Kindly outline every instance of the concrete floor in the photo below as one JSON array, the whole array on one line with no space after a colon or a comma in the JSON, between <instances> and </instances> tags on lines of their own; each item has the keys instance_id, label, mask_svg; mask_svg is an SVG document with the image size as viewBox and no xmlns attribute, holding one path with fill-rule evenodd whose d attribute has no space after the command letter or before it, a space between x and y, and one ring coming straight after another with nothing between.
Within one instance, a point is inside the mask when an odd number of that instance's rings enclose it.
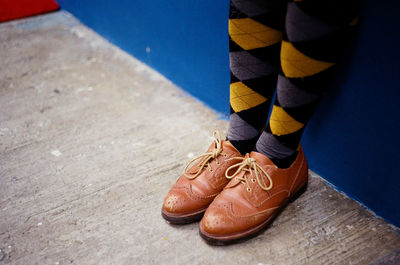
<instances>
[{"instance_id":1,"label":"concrete floor","mask_svg":"<svg viewBox=\"0 0 400 265\"><path fill-rule=\"evenodd\" d=\"M240 244L223 247L210 247L198 235L198 225L171 226L160 217L160 208L164 196L191 156L203 152L210 142L211 132L216 129L226 132L227 122L219 119L217 114L187 95L154 71L109 43L78 22L65 11L1 24L0 25L0 264L259 264L400 264L400 236L397 230L342 194L336 192L311 172L310 184L306 193L286 208L269 229L256 238Z\"/></svg>"}]
</instances>

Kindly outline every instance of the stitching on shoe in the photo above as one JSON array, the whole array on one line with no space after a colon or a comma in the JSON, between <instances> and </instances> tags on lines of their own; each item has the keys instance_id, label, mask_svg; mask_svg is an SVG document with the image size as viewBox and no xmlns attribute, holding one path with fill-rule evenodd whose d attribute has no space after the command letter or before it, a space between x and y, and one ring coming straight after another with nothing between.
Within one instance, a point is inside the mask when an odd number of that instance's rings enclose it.
<instances>
[{"instance_id":1,"label":"stitching on shoe","mask_svg":"<svg viewBox=\"0 0 400 265\"><path fill-rule=\"evenodd\" d=\"M273 195L266 199L261 202L254 207L258 207L260 206L272 198L279 194L283 192L287 192L289 197L290 193L290 191L286 189L285 189L283 190L282 190L273 194Z\"/></svg>"},{"instance_id":2,"label":"stitching on shoe","mask_svg":"<svg viewBox=\"0 0 400 265\"><path fill-rule=\"evenodd\" d=\"M233 210L233 206L232 203L228 203L230 204L228 208L229 208L229 212L232 217L239 218L247 218L262 214L272 210L278 209L279 208L278 206L269 208L257 213L250 215L239 215L235 214Z\"/></svg>"},{"instance_id":3,"label":"stitching on shoe","mask_svg":"<svg viewBox=\"0 0 400 265\"><path fill-rule=\"evenodd\" d=\"M190 184L190 188L186 187L182 187L185 189L185 193L190 197L193 199L197 199L195 200L202 199L206 199L214 197L218 195L219 193L220 192L206 196L203 196L195 194L192 189L192 187Z\"/></svg>"}]
</instances>

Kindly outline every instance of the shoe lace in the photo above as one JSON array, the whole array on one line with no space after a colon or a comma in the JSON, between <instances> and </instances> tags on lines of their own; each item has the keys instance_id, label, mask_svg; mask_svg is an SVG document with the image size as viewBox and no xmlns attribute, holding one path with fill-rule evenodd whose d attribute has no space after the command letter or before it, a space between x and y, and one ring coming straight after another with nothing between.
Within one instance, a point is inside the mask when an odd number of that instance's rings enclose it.
<instances>
[{"instance_id":1,"label":"shoe lace","mask_svg":"<svg viewBox=\"0 0 400 265\"><path fill-rule=\"evenodd\" d=\"M226 178L229 179L235 178L239 180L247 186L247 191L251 192L251 189L248 178L245 173L242 177L237 175L243 170L249 172L252 177L251 179L254 183L256 180L261 189L267 191L271 189L273 185L273 182L270 176L257 162L254 158L248 157L235 157L231 159L243 160L242 161L229 167L225 173ZM260 173L264 174L269 181L269 185L267 186L264 179ZM237 168L233 174L229 175L230 170ZM254 177L255 174L255 179Z\"/></svg>"},{"instance_id":2,"label":"shoe lace","mask_svg":"<svg viewBox=\"0 0 400 265\"><path fill-rule=\"evenodd\" d=\"M212 159L216 159L218 165L219 163L218 158L217 158L222 152L222 143L219 131L213 131L213 136L215 144L215 148L210 152L205 153L194 158L188 162L184 169L183 174L189 179L193 179L200 175L204 167L207 167L212 171L210 164L210 163ZM187 171L189 167L193 164L193 162L197 161L199 159L203 159L202 163L198 166L198 169L194 175L189 175Z\"/></svg>"}]
</instances>

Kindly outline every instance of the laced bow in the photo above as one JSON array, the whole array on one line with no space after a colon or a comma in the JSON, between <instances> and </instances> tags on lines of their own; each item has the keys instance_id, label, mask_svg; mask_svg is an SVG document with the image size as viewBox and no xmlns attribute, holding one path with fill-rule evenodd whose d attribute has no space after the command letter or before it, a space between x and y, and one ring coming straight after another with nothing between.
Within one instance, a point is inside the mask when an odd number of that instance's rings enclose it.
<instances>
[{"instance_id":1,"label":"laced bow","mask_svg":"<svg viewBox=\"0 0 400 265\"><path fill-rule=\"evenodd\" d=\"M211 168L210 164L210 160L215 159L216 159L217 163L219 163L219 162L217 157L222 153L222 143L219 131L213 131L213 136L215 144L215 148L210 152L205 153L194 158L185 166L183 174L189 179L193 179L200 175L202 171L205 166ZM198 166L198 169L194 175L189 175L187 171L191 164L197 160L203 158L203 162Z\"/></svg>"},{"instance_id":2,"label":"laced bow","mask_svg":"<svg viewBox=\"0 0 400 265\"><path fill-rule=\"evenodd\" d=\"M246 179L246 174L241 177L237 175L243 170L251 173L253 183L256 180L261 189L267 191L271 189L273 185L273 181L269 175L257 162L254 158L246 157L235 157L231 159L243 160L242 161L229 167L225 173L226 178L229 179L235 178L239 180L247 186L247 191L251 191L251 188L247 177ZM261 173L265 175L269 182L269 185L267 186L264 179L258 174ZM231 175L228 174L229 170L236 168L238 169ZM255 179L254 180L253 171L255 175Z\"/></svg>"}]
</instances>

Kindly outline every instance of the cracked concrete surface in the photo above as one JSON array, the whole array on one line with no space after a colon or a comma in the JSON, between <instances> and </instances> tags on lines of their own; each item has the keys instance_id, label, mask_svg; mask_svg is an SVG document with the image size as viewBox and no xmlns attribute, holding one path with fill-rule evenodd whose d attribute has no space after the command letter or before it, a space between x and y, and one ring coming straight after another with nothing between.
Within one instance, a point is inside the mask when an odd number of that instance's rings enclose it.
<instances>
[{"instance_id":1,"label":"cracked concrete surface","mask_svg":"<svg viewBox=\"0 0 400 265\"><path fill-rule=\"evenodd\" d=\"M36 17L0 24L0 264L329 264L400 264L400 236L397 230L342 194L335 191L312 173L307 191L283 211L267 231L255 238L240 244L224 247L210 247L198 236L198 223L173 227L162 219L160 213L163 198L190 158L208 148L214 128L226 132L227 122L220 119L217 114L183 92L157 73L109 43L81 24L68 13L63 11Z\"/></svg>"}]
</instances>

